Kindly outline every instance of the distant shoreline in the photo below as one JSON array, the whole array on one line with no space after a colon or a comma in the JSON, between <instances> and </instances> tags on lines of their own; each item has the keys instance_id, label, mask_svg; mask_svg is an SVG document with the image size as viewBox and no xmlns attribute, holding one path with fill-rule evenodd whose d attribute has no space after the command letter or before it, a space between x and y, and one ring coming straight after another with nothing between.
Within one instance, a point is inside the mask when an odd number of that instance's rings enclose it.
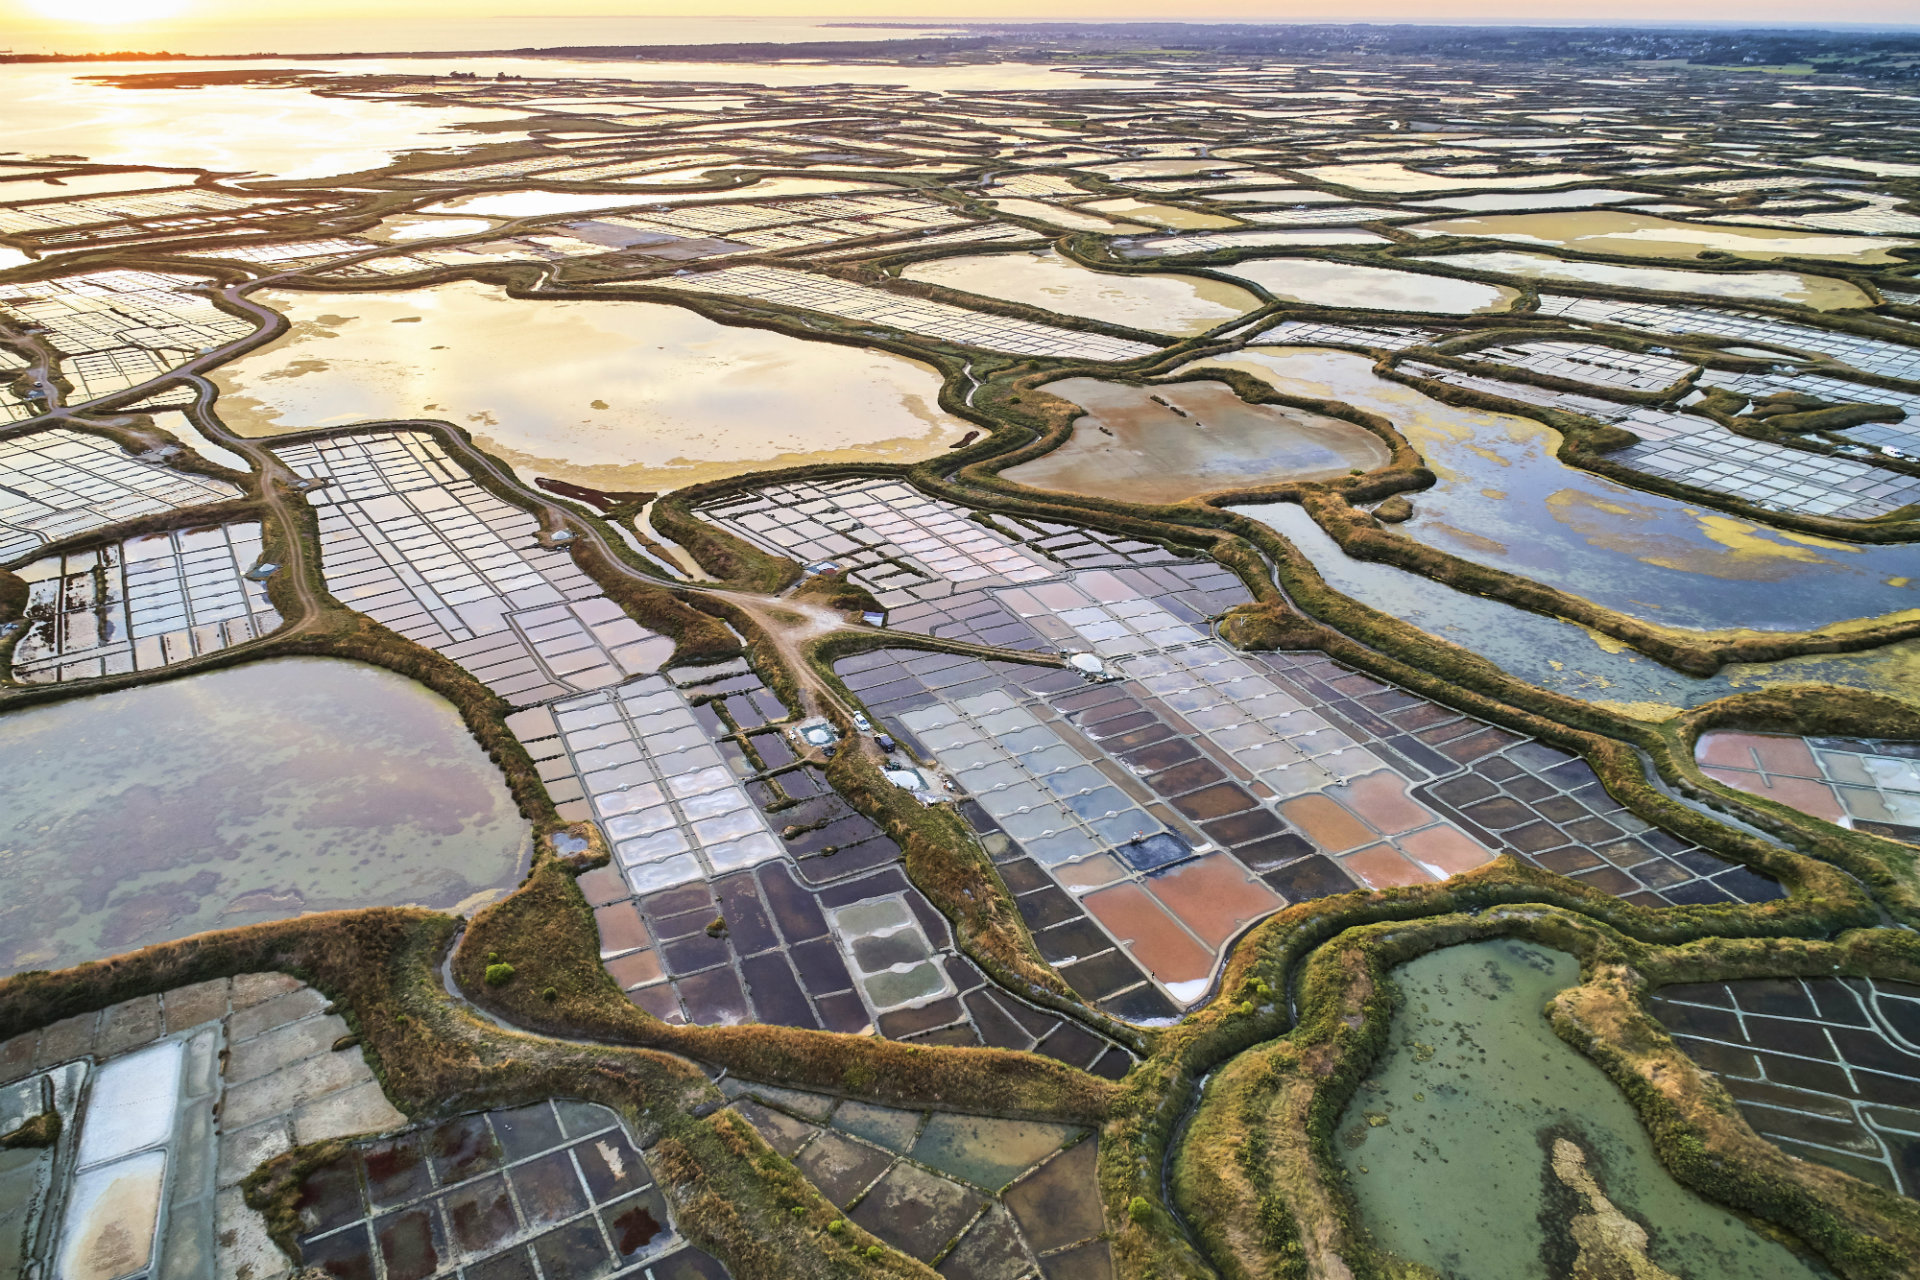
<instances>
[{"instance_id":1,"label":"distant shoreline","mask_svg":"<svg viewBox=\"0 0 1920 1280\"><path fill-rule=\"evenodd\" d=\"M1492 62L1666 63L1777 74L1842 76L1863 80L1911 84L1920 80L1920 26L1849 24L1805 26L1543 24L1059 22L1045 23L921 23L899 20L823 24L819 29L941 31L949 34L866 39L534 46L484 49L307 52L179 53L165 50L80 53L0 53L0 64L404 60L503 58L640 63L716 62L761 64L809 62L902 66L1010 62L1102 64L1117 56L1335 59L1342 62L1410 57L1463 58Z\"/></svg>"}]
</instances>

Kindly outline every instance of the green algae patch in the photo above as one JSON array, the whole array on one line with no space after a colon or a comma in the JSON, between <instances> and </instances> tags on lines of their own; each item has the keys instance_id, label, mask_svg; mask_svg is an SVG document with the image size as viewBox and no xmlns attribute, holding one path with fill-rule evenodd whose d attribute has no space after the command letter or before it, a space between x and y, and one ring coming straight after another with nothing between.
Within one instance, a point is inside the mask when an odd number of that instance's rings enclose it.
<instances>
[{"instance_id":1,"label":"green algae patch","mask_svg":"<svg viewBox=\"0 0 1920 1280\"><path fill-rule=\"evenodd\" d=\"M1616 1211L1641 1230L1640 1257L1669 1273L1734 1280L1808 1280L1821 1274L1790 1251L1672 1181L1627 1100L1597 1067L1558 1039L1542 1008L1559 992L1580 982L1580 965L1567 953L1508 939L1444 947L1392 971L1397 998L1386 1050L1345 1109L1334 1148L1364 1223L1378 1246L1447 1275L1579 1274L1605 1232L1582 1230L1582 1215L1605 1218L1588 1205L1570 1203L1585 1182L1597 1183Z\"/></svg>"}]
</instances>

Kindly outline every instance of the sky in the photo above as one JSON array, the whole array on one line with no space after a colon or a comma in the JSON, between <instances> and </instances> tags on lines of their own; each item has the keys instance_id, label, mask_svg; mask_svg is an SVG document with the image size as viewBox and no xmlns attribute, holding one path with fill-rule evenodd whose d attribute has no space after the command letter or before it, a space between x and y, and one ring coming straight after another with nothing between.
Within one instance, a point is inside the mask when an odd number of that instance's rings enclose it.
<instances>
[{"instance_id":1,"label":"sky","mask_svg":"<svg viewBox=\"0 0 1920 1280\"><path fill-rule=\"evenodd\" d=\"M1375 21L1671 24L1689 21L1752 24L1916 24L1914 0L1363 0L1347 8L1336 0L1204 0L1190 8L1165 0L941 0L905 7L897 0L625 0L563 0L546 6L524 0L276 0L264 6L260 0L0 0L0 50L81 52L136 49L208 54L272 51L295 53L505 48L547 44L777 41L882 36L820 27L837 20L900 20L904 8L916 22L983 20Z\"/></svg>"}]
</instances>

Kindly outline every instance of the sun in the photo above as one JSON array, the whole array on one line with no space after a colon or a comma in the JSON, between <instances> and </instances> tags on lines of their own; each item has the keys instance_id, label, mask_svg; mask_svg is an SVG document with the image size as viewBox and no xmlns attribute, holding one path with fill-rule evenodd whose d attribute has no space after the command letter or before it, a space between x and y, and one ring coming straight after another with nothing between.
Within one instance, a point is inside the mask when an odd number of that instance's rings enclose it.
<instances>
[{"instance_id":1,"label":"sun","mask_svg":"<svg viewBox=\"0 0 1920 1280\"><path fill-rule=\"evenodd\" d=\"M187 0L27 0L27 7L46 18L72 23L115 25L142 22L172 17L186 8Z\"/></svg>"}]
</instances>

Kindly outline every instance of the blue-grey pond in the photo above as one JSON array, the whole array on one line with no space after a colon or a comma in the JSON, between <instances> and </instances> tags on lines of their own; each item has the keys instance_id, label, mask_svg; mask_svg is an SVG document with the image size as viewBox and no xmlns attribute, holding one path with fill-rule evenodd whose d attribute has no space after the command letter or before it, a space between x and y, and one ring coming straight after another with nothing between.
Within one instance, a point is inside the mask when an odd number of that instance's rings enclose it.
<instances>
[{"instance_id":1,"label":"blue-grey pond","mask_svg":"<svg viewBox=\"0 0 1920 1280\"><path fill-rule=\"evenodd\" d=\"M530 834L498 772L468 733L453 705L411 681L376 667L325 659L286 658L18 711L0 718L0 877L0 975L36 968L59 968L202 931L338 908L409 904L445 909L474 905L512 886L525 864Z\"/></svg>"},{"instance_id":2,"label":"blue-grey pond","mask_svg":"<svg viewBox=\"0 0 1920 1280\"><path fill-rule=\"evenodd\" d=\"M1677 629L1799 630L1920 607L1920 589L1912 544L1849 544L1754 524L1699 505L1623 485L1563 463L1555 456L1558 434L1528 417L1452 406L1373 374L1371 357L1319 348L1257 347L1186 367L1188 373L1217 368L1239 369L1292 394L1341 401L1392 420L1437 477L1435 486L1410 495L1418 514L1398 532L1436 549L1554 587L1631 616Z\"/></svg>"}]
</instances>

